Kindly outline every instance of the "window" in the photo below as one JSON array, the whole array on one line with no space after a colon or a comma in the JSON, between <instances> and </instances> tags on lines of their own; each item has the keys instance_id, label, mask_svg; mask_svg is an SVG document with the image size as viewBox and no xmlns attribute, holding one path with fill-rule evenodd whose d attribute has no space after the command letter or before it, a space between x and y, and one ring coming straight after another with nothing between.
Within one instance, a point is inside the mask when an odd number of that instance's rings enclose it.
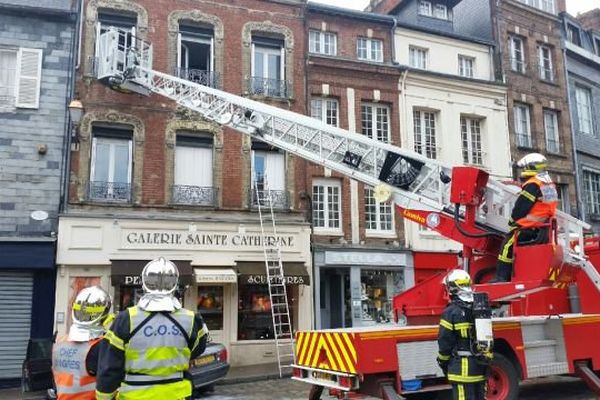
<instances>
[{"instance_id":1,"label":"window","mask_svg":"<svg viewBox=\"0 0 600 400\"><path fill-rule=\"evenodd\" d=\"M313 182L313 194L312 198L313 218L313 225L316 230L341 232L341 186L339 181L320 179Z\"/></svg>"},{"instance_id":2,"label":"window","mask_svg":"<svg viewBox=\"0 0 600 400\"><path fill-rule=\"evenodd\" d=\"M100 36L111 28L117 28L128 33L125 35L119 35L119 47L122 48L131 46L136 34L137 15L124 15L117 11L113 13L107 12L98 12L98 21L96 27L96 57L99 57L100 43ZM124 60L125 54L121 51L117 56ZM99 67L96 59L95 64L95 68ZM118 61L118 64L123 65L123 61Z\"/></svg>"},{"instance_id":3,"label":"window","mask_svg":"<svg viewBox=\"0 0 600 400\"><path fill-rule=\"evenodd\" d=\"M132 152L132 132L128 130L100 127L93 127L92 153L90 179L90 191L89 196L90 200L128 202L131 198Z\"/></svg>"},{"instance_id":4,"label":"window","mask_svg":"<svg viewBox=\"0 0 600 400\"><path fill-rule=\"evenodd\" d=\"M539 73L540 79L552 82L554 79L554 75L552 59L552 54L550 48L546 46L539 46L538 51Z\"/></svg>"},{"instance_id":5,"label":"window","mask_svg":"<svg viewBox=\"0 0 600 400\"><path fill-rule=\"evenodd\" d=\"M569 24L567 26L567 37L568 41L576 45L581 47L581 40L580 31L576 26Z\"/></svg>"},{"instance_id":6,"label":"window","mask_svg":"<svg viewBox=\"0 0 600 400\"><path fill-rule=\"evenodd\" d=\"M252 171L251 175L252 195L252 205L257 206L260 199L262 205L268 205L267 198L270 197L273 207L277 209L284 209L288 207L288 202L285 177L285 155L278 151L261 142L253 142L252 147Z\"/></svg>"},{"instance_id":7,"label":"window","mask_svg":"<svg viewBox=\"0 0 600 400\"><path fill-rule=\"evenodd\" d=\"M268 285L266 284L239 284L238 287L238 340L274 340L275 338L273 329L272 306L270 298ZM286 290L291 323L291 331L295 332L297 327L295 316L297 313L298 285L286 285ZM266 276L258 275L264 278L266 283Z\"/></svg>"},{"instance_id":8,"label":"window","mask_svg":"<svg viewBox=\"0 0 600 400\"><path fill-rule=\"evenodd\" d=\"M339 108L338 101L334 99L322 98L312 98L311 101L311 117L320 120L325 123L332 126L338 126L339 120Z\"/></svg>"},{"instance_id":9,"label":"window","mask_svg":"<svg viewBox=\"0 0 600 400\"><path fill-rule=\"evenodd\" d=\"M460 55L458 57L458 69L459 75L464 77L473 78L474 76L474 72L475 58L466 56Z\"/></svg>"},{"instance_id":10,"label":"window","mask_svg":"<svg viewBox=\"0 0 600 400\"><path fill-rule=\"evenodd\" d=\"M432 16L432 3L429 1L420 1L419 4L419 12L418 10L419 15L428 16Z\"/></svg>"},{"instance_id":11,"label":"window","mask_svg":"<svg viewBox=\"0 0 600 400\"><path fill-rule=\"evenodd\" d=\"M514 36L509 36L509 42L511 69L517 72L524 73L526 68L523 47L523 41L520 37Z\"/></svg>"},{"instance_id":12,"label":"window","mask_svg":"<svg viewBox=\"0 0 600 400\"><path fill-rule=\"evenodd\" d=\"M383 62L383 43L381 40L364 38L360 37L357 41L357 56L359 60L362 60L378 62Z\"/></svg>"},{"instance_id":13,"label":"window","mask_svg":"<svg viewBox=\"0 0 600 400\"><path fill-rule=\"evenodd\" d=\"M522 3L541 10L549 13L554 14L555 12L554 0L517 0Z\"/></svg>"},{"instance_id":14,"label":"window","mask_svg":"<svg viewBox=\"0 0 600 400\"><path fill-rule=\"evenodd\" d=\"M435 4L434 11L434 16L435 18L447 20L448 18L448 11L446 5L442 4Z\"/></svg>"},{"instance_id":15,"label":"window","mask_svg":"<svg viewBox=\"0 0 600 400\"><path fill-rule=\"evenodd\" d=\"M481 121L477 119L461 117L461 128L462 144L463 162L466 164L479 165L483 165L483 157L481 131Z\"/></svg>"},{"instance_id":16,"label":"window","mask_svg":"<svg viewBox=\"0 0 600 400\"><path fill-rule=\"evenodd\" d=\"M427 69L428 50L427 49L411 46L409 48L409 62L411 67L421 69Z\"/></svg>"},{"instance_id":17,"label":"window","mask_svg":"<svg viewBox=\"0 0 600 400\"><path fill-rule=\"evenodd\" d=\"M212 29L193 26L179 25L178 42L177 76L183 79L189 80L207 86L216 87L216 77L214 73L214 33Z\"/></svg>"},{"instance_id":18,"label":"window","mask_svg":"<svg viewBox=\"0 0 600 400\"><path fill-rule=\"evenodd\" d=\"M253 36L252 41L251 90L252 94L274 97L287 97L288 88L285 79L285 53L284 44L282 40L267 38Z\"/></svg>"},{"instance_id":19,"label":"window","mask_svg":"<svg viewBox=\"0 0 600 400\"><path fill-rule=\"evenodd\" d=\"M188 136L180 135L177 136L175 152L175 170L172 202L175 204L185 204L205 206L214 206L216 203L216 190L213 185L213 141L212 136L201 136L192 134Z\"/></svg>"},{"instance_id":20,"label":"window","mask_svg":"<svg viewBox=\"0 0 600 400\"><path fill-rule=\"evenodd\" d=\"M14 50L8 49L0 49L0 111L5 110L10 110L14 108L30 108L37 109L39 105L40 87L42 67L42 49L35 49L22 48Z\"/></svg>"},{"instance_id":21,"label":"window","mask_svg":"<svg viewBox=\"0 0 600 400\"><path fill-rule=\"evenodd\" d=\"M388 143L390 142L390 126L389 107L375 104L361 104L361 122L362 128L361 132L367 137Z\"/></svg>"},{"instance_id":22,"label":"window","mask_svg":"<svg viewBox=\"0 0 600 400\"><path fill-rule=\"evenodd\" d=\"M556 185L558 197L558 208L562 211L566 213L570 213L570 202L569 198L568 185L564 184L558 184Z\"/></svg>"},{"instance_id":23,"label":"window","mask_svg":"<svg viewBox=\"0 0 600 400\"><path fill-rule=\"evenodd\" d=\"M361 268L360 274L361 282L361 309L362 307L361 320L363 325L382 324L394 324L393 300L396 295L404 291L405 287L404 280L404 272L381 269L371 269Z\"/></svg>"},{"instance_id":24,"label":"window","mask_svg":"<svg viewBox=\"0 0 600 400\"><path fill-rule=\"evenodd\" d=\"M366 229L367 233L382 232L393 232L393 206L389 203L381 203L376 200L374 196L374 192L372 188L365 187L364 194L365 192L365 209Z\"/></svg>"},{"instance_id":25,"label":"window","mask_svg":"<svg viewBox=\"0 0 600 400\"><path fill-rule=\"evenodd\" d=\"M204 321L210 331L219 331L223 330L223 311L224 309L223 304L224 300L223 291L223 286L198 286L197 307L197 311L201 314Z\"/></svg>"},{"instance_id":26,"label":"window","mask_svg":"<svg viewBox=\"0 0 600 400\"><path fill-rule=\"evenodd\" d=\"M560 153L559 126L558 128L558 112L550 110L544 110L544 125L546 140L546 148L548 152L557 154Z\"/></svg>"},{"instance_id":27,"label":"window","mask_svg":"<svg viewBox=\"0 0 600 400\"><path fill-rule=\"evenodd\" d=\"M598 56L600 56L600 37L595 37L594 39L595 47L595 51Z\"/></svg>"},{"instance_id":28,"label":"window","mask_svg":"<svg viewBox=\"0 0 600 400\"><path fill-rule=\"evenodd\" d=\"M600 217L600 173L594 172L588 170L584 170L583 173L584 188L585 194L585 201L587 209L587 213L597 218Z\"/></svg>"},{"instance_id":29,"label":"window","mask_svg":"<svg viewBox=\"0 0 600 400\"><path fill-rule=\"evenodd\" d=\"M532 148L532 142L530 116L529 106L524 104L515 104L513 108L514 120L514 127L516 136L517 146L519 147Z\"/></svg>"},{"instance_id":30,"label":"window","mask_svg":"<svg viewBox=\"0 0 600 400\"><path fill-rule=\"evenodd\" d=\"M579 131L580 133L592 135L593 133L593 124L592 115L593 115L591 99L591 93L590 89L578 86L576 88L576 103L578 118Z\"/></svg>"},{"instance_id":31,"label":"window","mask_svg":"<svg viewBox=\"0 0 600 400\"><path fill-rule=\"evenodd\" d=\"M313 30L309 30L309 50L311 53L315 53L333 56L337 55L337 34L329 32L324 32Z\"/></svg>"},{"instance_id":32,"label":"window","mask_svg":"<svg viewBox=\"0 0 600 400\"><path fill-rule=\"evenodd\" d=\"M414 128L414 147L415 151L431 159L437 159L436 129L435 112L419 111L415 110L413 114Z\"/></svg>"}]
</instances>

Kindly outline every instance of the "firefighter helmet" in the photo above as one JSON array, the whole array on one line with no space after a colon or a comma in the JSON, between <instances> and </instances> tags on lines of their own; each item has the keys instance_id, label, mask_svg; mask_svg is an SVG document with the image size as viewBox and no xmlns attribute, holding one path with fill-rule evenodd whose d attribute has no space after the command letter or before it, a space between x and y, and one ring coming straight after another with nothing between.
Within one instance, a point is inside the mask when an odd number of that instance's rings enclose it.
<instances>
[{"instance_id":1,"label":"firefighter helmet","mask_svg":"<svg viewBox=\"0 0 600 400\"><path fill-rule=\"evenodd\" d=\"M72 314L73 324L69 331L69 340L76 341L87 341L101 336L104 332L104 328L103 324L109 315L112 303L110 295L105 290L98 286L93 286L82 289L77 295L72 305Z\"/></svg>"},{"instance_id":2,"label":"firefighter helmet","mask_svg":"<svg viewBox=\"0 0 600 400\"><path fill-rule=\"evenodd\" d=\"M179 273L177 266L172 262L162 257L160 257L147 263L142 272L142 283L144 294L139 300L138 305L142 310L153 312L167 311L171 312L181 308L181 304L174 294L178 287Z\"/></svg>"},{"instance_id":3,"label":"firefighter helmet","mask_svg":"<svg viewBox=\"0 0 600 400\"><path fill-rule=\"evenodd\" d=\"M535 176L539 173L545 171L547 164L547 160L545 156L541 154L537 153L530 153L525 156L516 163L517 167L522 168L521 177L524 178L529 178Z\"/></svg>"},{"instance_id":4,"label":"firefighter helmet","mask_svg":"<svg viewBox=\"0 0 600 400\"><path fill-rule=\"evenodd\" d=\"M457 298L465 302L473 302L473 292L471 284L471 278L469 274L465 271L461 269L455 269L448 274L444 279L444 283L451 298Z\"/></svg>"}]
</instances>

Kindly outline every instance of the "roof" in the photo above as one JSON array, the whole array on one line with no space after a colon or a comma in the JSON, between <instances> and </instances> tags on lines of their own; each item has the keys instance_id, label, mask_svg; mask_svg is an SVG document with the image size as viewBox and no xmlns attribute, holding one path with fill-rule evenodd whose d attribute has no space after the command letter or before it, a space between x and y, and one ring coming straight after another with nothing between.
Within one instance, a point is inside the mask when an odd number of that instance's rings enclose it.
<instances>
[{"instance_id":1,"label":"roof","mask_svg":"<svg viewBox=\"0 0 600 400\"><path fill-rule=\"evenodd\" d=\"M397 26L402 28L409 29L440 36L447 37L459 40L491 46L495 45L494 41L469 36L447 31L439 30L418 25L409 24L405 22L397 21Z\"/></svg>"},{"instance_id":2,"label":"roof","mask_svg":"<svg viewBox=\"0 0 600 400\"><path fill-rule=\"evenodd\" d=\"M378 23L393 26L394 24L394 18L391 16L366 12L349 9L340 7L321 4L319 3L309 2L306 9L310 12L314 12L336 16L351 18L368 22Z\"/></svg>"}]
</instances>

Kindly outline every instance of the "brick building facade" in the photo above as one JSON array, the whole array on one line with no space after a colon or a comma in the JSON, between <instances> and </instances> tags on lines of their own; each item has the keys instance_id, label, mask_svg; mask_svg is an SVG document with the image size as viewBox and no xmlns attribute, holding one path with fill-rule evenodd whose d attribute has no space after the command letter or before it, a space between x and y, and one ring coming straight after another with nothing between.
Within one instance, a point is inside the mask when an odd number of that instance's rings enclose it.
<instances>
[{"instance_id":1,"label":"brick building facade","mask_svg":"<svg viewBox=\"0 0 600 400\"><path fill-rule=\"evenodd\" d=\"M269 190L276 200L277 224L285 274L295 278L288 289L294 329L310 328L312 317L310 230L299 194L306 191L305 163L204 119L159 96L128 95L113 91L94 79L99 35L114 26L131 34L129 40L146 40L153 45L153 69L300 113L305 113L305 60L304 1L205 1L200 4L181 1L159 2L152 0L123 1L111 0L86 0L84 13L81 64L76 94L85 108L72 154L69 207L60 220L57 260L61 272L57 280L57 309L67 316L55 324L59 333L68 329L70 300L80 287L97 282L111 290L117 311L134 303L140 294L139 275L146 262L161 255L176 261L182 273L180 293L185 307L202 312L214 339L227 345L232 366L274 361L273 334L262 246L253 182L261 192Z\"/></svg>"}]
</instances>

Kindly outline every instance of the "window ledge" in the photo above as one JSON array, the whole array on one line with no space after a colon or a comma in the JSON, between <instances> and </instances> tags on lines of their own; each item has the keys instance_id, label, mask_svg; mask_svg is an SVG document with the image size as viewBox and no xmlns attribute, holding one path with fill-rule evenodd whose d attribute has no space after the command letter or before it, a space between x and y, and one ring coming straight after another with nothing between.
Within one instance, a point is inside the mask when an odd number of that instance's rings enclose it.
<instances>
[{"instance_id":1,"label":"window ledge","mask_svg":"<svg viewBox=\"0 0 600 400\"><path fill-rule=\"evenodd\" d=\"M565 159L567 159L570 157L567 155L562 153L546 151L547 155L549 155L553 157Z\"/></svg>"},{"instance_id":2,"label":"window ledge","mask_svg":"<svg viewBox=\"0 0 600 400\"><path fill-rule=\"evenodd\" d=\"M293 97L279 97L275 96L257 95L246 92L245 97L259 102L272 101L284 103L290 102L294 102L297 100Z\"/></svg>"},{"instance_id":3,"label":"window ledge","mask_svg":"<svg viewBox=\"0 0 600 400\"><path fill-rule=\"evenodd\" d=\"M444 237L439 233L434 231L419 231L419 236L420 236L427 239L442 240L448 240Z\"/></svg>"},{"instance_id":4,"label":"window ledge","mask_svg":"<svg viewBox=\"0 0 600 400\"><path fill-rule=\"evenodd\" d=\"M397 234L393 231L384 231L366 230L365 233L366 237L371 238L393 239L397 239L398 238Z\"/></svg>"},{"instance_id":5,"label":"window ledge","mask_svg":"<svg viewBox=\"0 0 600 400\"><path fill-rule=\"evenodd\" d=\"M561 86L557 83L556 84L556 80L547 80L540 78L538 78L540 82L551 86L557 87Z\"/></svg>"},{"instance_id":6,"label":"window ledge","mask_svg":"<svg viewBox=\"0 0 600 400\"><path fill-rule=\"evenodd\" d=\"M336 236L343 237L344 235L343 231L339 230L330 230L317 228L313 228L313 231L315 235L326 236Z\"/></svg>"}]
</instances>

